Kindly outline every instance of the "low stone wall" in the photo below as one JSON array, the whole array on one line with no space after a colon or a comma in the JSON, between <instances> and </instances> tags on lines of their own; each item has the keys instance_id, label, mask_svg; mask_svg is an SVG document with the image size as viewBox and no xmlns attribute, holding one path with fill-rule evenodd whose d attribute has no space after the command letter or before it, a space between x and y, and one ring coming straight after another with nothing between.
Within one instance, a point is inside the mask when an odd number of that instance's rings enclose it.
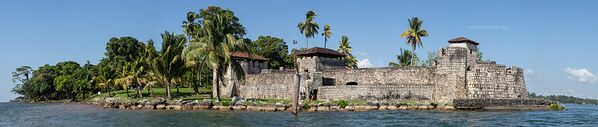
<instances>
[{"instance_id":1,"label":"low stone wall","mask_svg":"<svg viewBox=\"0 0 598 127\"><path fill-rule=\"evenodd\" d=\"M548 108L548 104L549 105L554 102L538 99L531 99L519 98L517 99L454 99L453 101L453 105L458 109L525 109ZM525 108L528 107L530 108Z\"/></svg>"}]
</instances>

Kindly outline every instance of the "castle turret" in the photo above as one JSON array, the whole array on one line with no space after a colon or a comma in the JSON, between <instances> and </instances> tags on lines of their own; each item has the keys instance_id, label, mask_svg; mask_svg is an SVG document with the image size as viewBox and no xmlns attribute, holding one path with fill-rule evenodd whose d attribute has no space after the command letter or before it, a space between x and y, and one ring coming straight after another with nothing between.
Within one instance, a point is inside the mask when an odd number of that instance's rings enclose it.
<instances>
[{"instance_id":1,"label":"castle turret","mask_svg":"<svg viewBox=\"0 0 598 127\"><path fill-rule=\"evenodd\" d=\"M329 70L340 69L345 68L345 64L343 60L340 58L345 57L345 55L336 51L327 48L315 47L313 48L307 49L303 51L298 52L295 54L297 57L297 61L299 65L299 70L303 72L314 72L318 71Z\"/></svg>"}]
</instances>

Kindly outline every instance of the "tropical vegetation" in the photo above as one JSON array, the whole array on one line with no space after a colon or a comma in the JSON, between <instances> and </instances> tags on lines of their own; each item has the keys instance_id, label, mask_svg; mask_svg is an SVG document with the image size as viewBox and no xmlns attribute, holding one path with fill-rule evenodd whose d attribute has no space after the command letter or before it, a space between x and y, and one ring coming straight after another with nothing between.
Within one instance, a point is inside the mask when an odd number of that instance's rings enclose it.
<instances>
[{"instance_id":1,"label":"tropical vegetation","mask_svg":"<svg viewBox=\"0 0 598 127\"><path fill-rule=\"evenodd\" d=\"M345 62L346 67L352 69L356 69L357 67L357 62L356 58L352 55L352 47L348 44L350 44L349 39L347 36L342 36L342 38L338 49L336 50L339 52L345 55L346 56L342 58Z\"/></svg>"},{"instance_id":2,"label":"tropical vegetation","mask_svg":"<svg viewBox=\"0 0 598 127\"><path fill-rule=\"evenodd\" d=\"M421 26L423 23L424 22L417 17L412 17L414 18L408 19L409 25L408 29L402 33L400 35L401 38L405 38L405 42L412 48L412 51L410 52L414 52L410 55L415 55L415 50L417 47L418 46L423 47L423 43L421 38L424 37L428 36L428 35L427 31L422 28L421 27ZM412 62L413 64L415 59L410 59L412 60L411 64ZM415 58L415 56L412 56L412 58Z\"/></svg>"},{"instance_id":3,"label":"tropical vegetation","mask_svg":"<svg viewBox=\"0 0 598 127\"><path fill-rule=\"evenodd\" d=\"M319 25L314 20L317 15L315 11L307 11L305 21L300 22L297 26L300 32L305 36L306 40L306 48L309 48L309 43L308 39L315 36L314 35L314 34L318 34Z\"/></svg>"}]
</instances>

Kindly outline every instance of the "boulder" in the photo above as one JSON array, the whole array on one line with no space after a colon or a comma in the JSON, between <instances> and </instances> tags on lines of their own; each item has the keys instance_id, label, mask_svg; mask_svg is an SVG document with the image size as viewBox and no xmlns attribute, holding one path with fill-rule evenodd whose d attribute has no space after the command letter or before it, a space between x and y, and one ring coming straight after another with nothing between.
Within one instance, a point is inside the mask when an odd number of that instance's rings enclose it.
<instances>
[{"instance_id":1,"label":"boulder","mask_svg":"<svg viewBox=\"0 0 598 127\"><path fill-rule=\"evenodd\" d=\"M386 105L379 105L381 106L377 109L380 110L388 110L388 107L390 106Z\"/></svg>"},{"instance_id":2,"label":"boulder","mask_svg":"<svg viewBox=\"0 0 598 127\"><path fill-rule=\"evenodd\" d=\"M330 106L330 111L337 111L341 110L341 107L336 105L332 106Z\"/></svg>"},{"instance_id":3,"label":"boulder","mask_svg":"<svg viewBox=\"0 0 598 127\"><path fill-rule=\"evenodd\" d=\"M145 104L143 107L143 109L155 109L155 106L150 104Z\"/></svg>"},{"instance_id":4,"label":"boulder","mask_svg":"<svg viewBox=\"0 0 598 127\"><path fill-rule=\"evenodd\" d=\"M387 108L389 110L399 110L399 106L395 105L388 105Z\"/></svg>"},{"instance_id":5,"label":"boulder","mask_svg":"<svg viewBox=\"0 0 598 127\"><path fill-rule=\"evenodd\" d=\"M166 105L164 104L158 104L157 106L156 104L156 109L160 109L161 110L166 109Z\"/></svg>"},{"instance_id":6,"label":"boulder","mask_svg":"<svg viewBox=\"0 0 598 127\"><path fill-rule=\"evenodd\" d=\"M325 112L330 111L330 107L329 106L321 105L323 106L318 106L317 111L321 111Z\"/></svg>"}]
</instances>

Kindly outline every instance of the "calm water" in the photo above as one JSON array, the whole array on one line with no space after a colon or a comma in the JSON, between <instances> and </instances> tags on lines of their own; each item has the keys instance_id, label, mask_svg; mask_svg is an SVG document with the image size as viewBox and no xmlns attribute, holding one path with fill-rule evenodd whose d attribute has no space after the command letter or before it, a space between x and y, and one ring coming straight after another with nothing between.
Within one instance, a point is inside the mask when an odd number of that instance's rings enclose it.
<instances>
[{"instance_id":1,"label":"calm water","mask_svg":"<svg viewBox=\"0 0 598 127\"><path fill-rule=\"evenodd\" d=\"M385 111L361 112L330 112L302 113L297 116L283 112L259 112L237 111L224 112L212 111L165 111L101 109L93 105L71 104L31 104L9 103L0 103L0 126L77 126L82 127L105 126L189 126L598 126L598 106L580 105L565 105L569 109L565 111L510 111L490 112L468 111Z\"/></svg>"}]
</instances>

